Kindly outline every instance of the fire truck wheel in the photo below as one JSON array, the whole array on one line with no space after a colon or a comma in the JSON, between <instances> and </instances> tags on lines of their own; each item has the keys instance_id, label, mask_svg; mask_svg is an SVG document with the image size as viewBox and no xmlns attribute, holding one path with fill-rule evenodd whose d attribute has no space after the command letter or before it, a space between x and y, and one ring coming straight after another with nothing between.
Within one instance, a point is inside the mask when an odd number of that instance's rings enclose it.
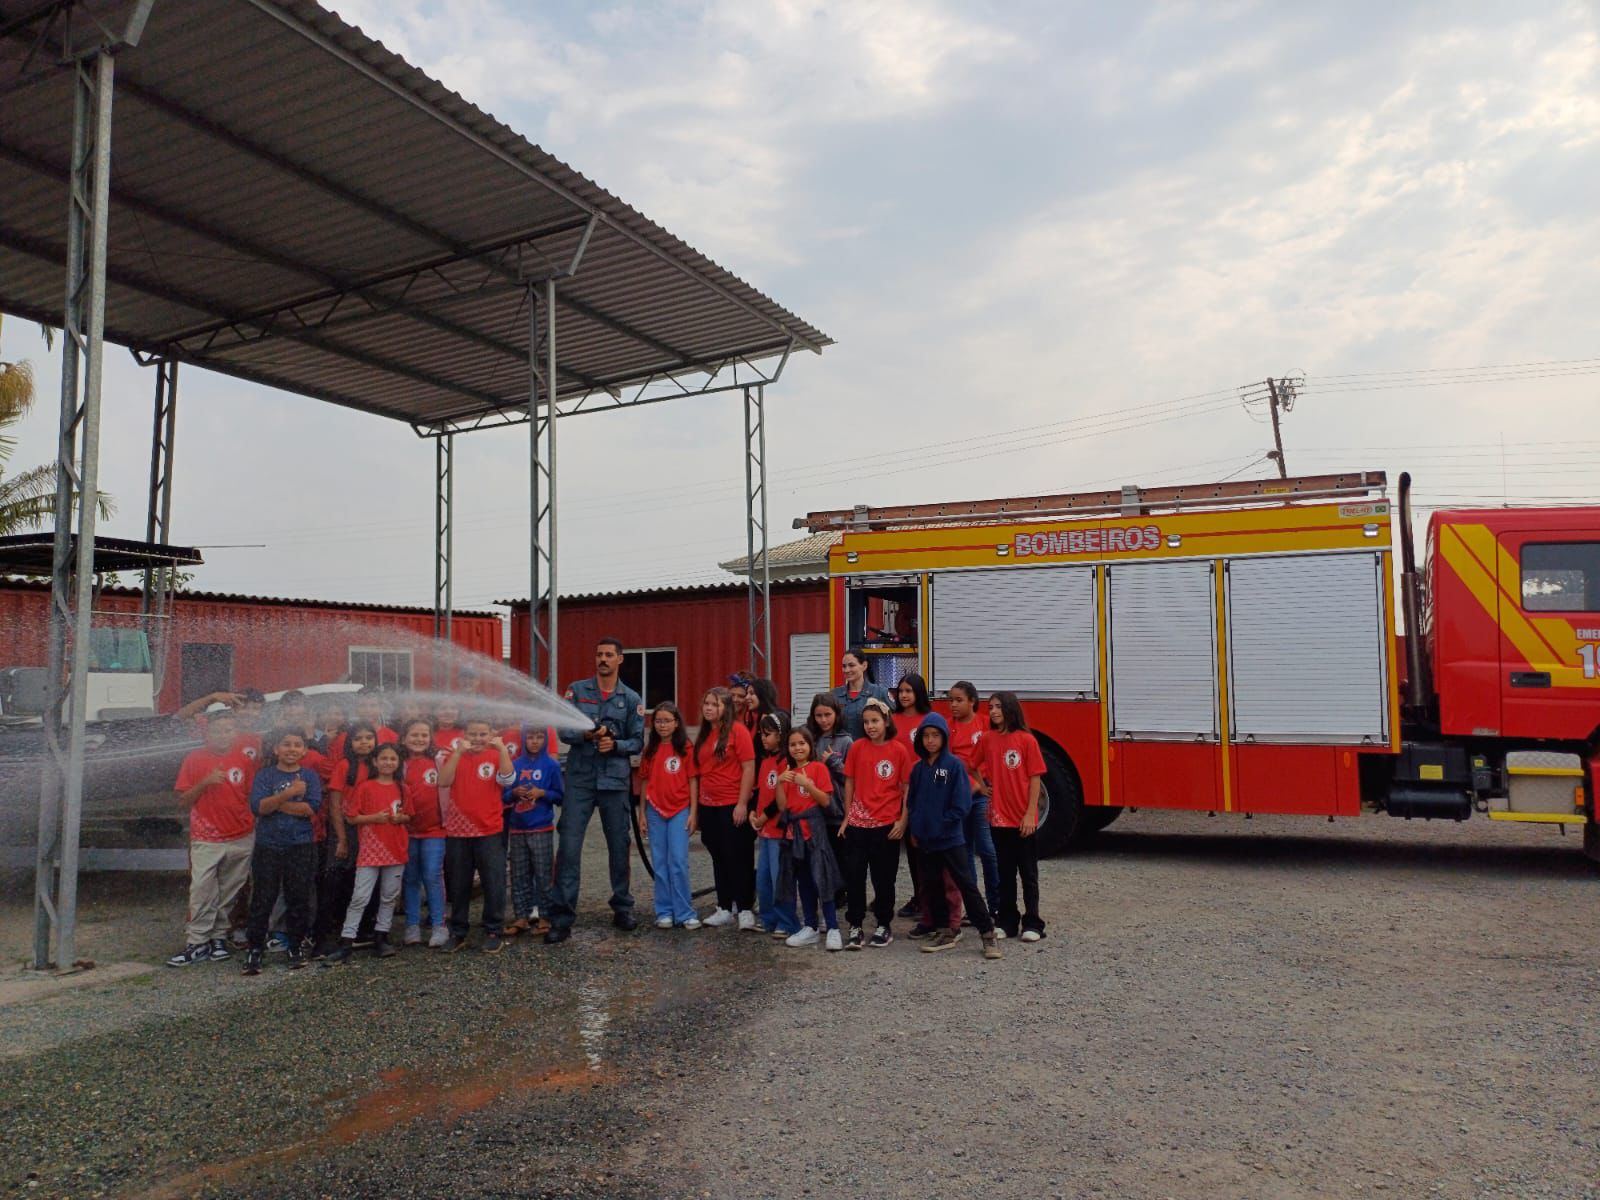
<instances>
[{"instance_id":1,"label":"fire truck wheel","mask_svg":"<svg viewBox=\"0 0 1600 1200\"><path fill-rule=\"evenodd\" d=\"M1084 821L1081 785L1076 771L1065 754L1052 744L1040 738L1040 747L1046 766L1041 796L1038 833L1040 855L1047 856L1068 849L1088 831Z\"/></svg>"}]
</instances>

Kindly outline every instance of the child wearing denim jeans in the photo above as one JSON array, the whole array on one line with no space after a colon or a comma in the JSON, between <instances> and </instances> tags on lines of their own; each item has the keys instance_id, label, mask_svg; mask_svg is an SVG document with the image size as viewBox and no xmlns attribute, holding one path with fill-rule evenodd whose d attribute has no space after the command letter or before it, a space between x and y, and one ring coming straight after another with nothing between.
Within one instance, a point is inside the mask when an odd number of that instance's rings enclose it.
<instances>
[{"instance_id":1,"label":"child wearing denim jeans","mask_svg":"<svg viewBox=\"0 0 1600 1200\"><path fill-rule=\"evenodd\" d=\"M404 754L404 786L412 812L407 860L402 880L402 900L404 915L403 945L421 945L421 903L425 893L432 931L428 945L432 948L442 948L449 936L443 878L445 835L438 777L438 764L431 723L423 717L409 722L401 731Z\"/></svg>"},{"instance_id":2,"label":"child wearing denim jeans","mask_svg":"<svg viewBox=\"0 0 1600 1200\"><path fill-rule=\"evenodd\" d=\"M759 757L756 775L756 797L750 816L750 825L757 833L756 891L758 918L762 928L776 939L786 939L800 930L800 923L791 897L779 894L778 887L787 829L780 819L776 793L779 776L787 769L786 744L788 737L787 724L780 715L770 713L761 717L758 724Z\"/></svg>"}]
</instances>

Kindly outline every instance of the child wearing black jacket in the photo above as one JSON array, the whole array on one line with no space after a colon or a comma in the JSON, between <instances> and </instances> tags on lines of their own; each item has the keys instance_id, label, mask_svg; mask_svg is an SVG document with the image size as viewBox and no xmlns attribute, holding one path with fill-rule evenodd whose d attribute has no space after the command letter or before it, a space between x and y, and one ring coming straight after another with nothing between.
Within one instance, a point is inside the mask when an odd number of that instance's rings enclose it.
<instances>
[{"instance_id":1,"label":"child wearing black jacket","mask_svg":"<svg viewBox=\"0 0 1600 1200\"><path fill-rule=\"evenodd\" d=\"M961 931L948 929L949 912L942 876L946 871L960 892L969 917L981 935L984 959L999 959L1001 955L991 915L976 887L968 861L964 827L973 801L965 767L949 748L948 726L940 715L931 712L923 717L913 737L917 760L910 774L908 793L909 833L917 845L922 875L921 893L927 900L934 932L923 945L923 952L938 952L949 948L962 938Z\"/></svg>"}]
</instances>

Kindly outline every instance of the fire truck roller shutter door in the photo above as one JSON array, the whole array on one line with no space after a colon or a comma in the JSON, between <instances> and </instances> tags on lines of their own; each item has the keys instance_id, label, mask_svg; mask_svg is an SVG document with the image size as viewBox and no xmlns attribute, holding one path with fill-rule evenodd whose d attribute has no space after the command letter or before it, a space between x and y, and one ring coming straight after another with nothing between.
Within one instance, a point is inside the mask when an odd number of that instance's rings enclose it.
<instances>
[{"instance_id":1,"label":"fire truck roller shutter door","mask_svg":"<svg viewBox=\"0 0 1600 1200\"><path fill-rule=\"evenodd\" d=\"M1095 696L1097 659L1094 568L1086 566L1020 567L934 573L931 579L932 605L933 690L941 694L958 680L973 680L984 693L1006 689L1027 697Z\"/></svg>"},{"instance_id":2,"label":"fire truck roller shutter door","mask_svg":"<svg viewBox=\"0 0 1600 1200\"><path fill-rule=\"evenodd\" d=\"M1387 650L1385 635L1383 555L1346 553L1231 560L1228 567L1227 594L1231 732L1235 740L1311 743L1388 740Z\"/></svg>"},{"instance_id":3,"label":"fire truck roller shutter door","mask_svg":"<svg viewBox=\"0 0 1600 1200\"><path fill-rule=\"evenodd\" d=\"M1214 738L1218 735L1215 594L1213 564L1204 561L1155 562L1108 566L1110 698L1112 736L1171 738Z\"/></svg>"}]
</instances>

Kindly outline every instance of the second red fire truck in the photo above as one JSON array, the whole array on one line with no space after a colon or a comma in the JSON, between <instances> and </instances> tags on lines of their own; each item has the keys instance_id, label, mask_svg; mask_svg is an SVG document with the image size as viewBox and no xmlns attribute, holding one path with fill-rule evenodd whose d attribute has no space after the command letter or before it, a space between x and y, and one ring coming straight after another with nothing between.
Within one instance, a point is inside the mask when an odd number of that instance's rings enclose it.
<instances>
[{"instance_id":1,"label":"second red fire truck","mask_svg":"<svg viewBox=\"0 0 1600 1200\"><path fill-rule=\"evenodd\" d=\"M843 533L830 558L832 650L864 649L881 684L918 670L937 696L963 678L985 694L1008 689L1022 696L1048 765L1041 836L1054 849L1110 824L1126 807L1347 817L1374 811L1397 816L1548 824L1581 834L1585 853L1600 861L1592 770L1600 740L1600 511L1588 507L1439 511L1429 520L1424 568L1414 563L1408 475L1391 505L1382 471L1274 480L813 513L799 524Z\"/></svg>"}]
</instances>

